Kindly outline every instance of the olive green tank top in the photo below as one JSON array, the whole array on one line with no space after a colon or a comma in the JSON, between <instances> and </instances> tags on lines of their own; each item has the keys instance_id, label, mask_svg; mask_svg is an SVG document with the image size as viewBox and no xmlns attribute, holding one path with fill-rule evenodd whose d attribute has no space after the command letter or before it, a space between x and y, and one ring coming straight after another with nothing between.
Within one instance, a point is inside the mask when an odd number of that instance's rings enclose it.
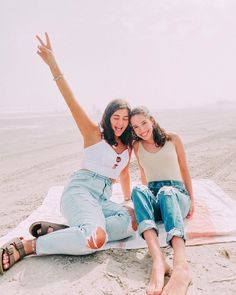
<instances>
[{"instance_id":1,"label":"olive green tank top","mask_svg":"<svg viewBox=\"0 0 236 295\"><path fill-rule=\"evenodd\" d=\"M143 146L141 142L139 142L138 149L138 154L139 160L141 165L144 170L146 178L148 182L153 181L171 180L175 180L182 181L182 179L178 161L177 155L174 144L170 141L166 141L166 142L162 148L156 152L148 152Z\"/></svg>"}]
</instances>

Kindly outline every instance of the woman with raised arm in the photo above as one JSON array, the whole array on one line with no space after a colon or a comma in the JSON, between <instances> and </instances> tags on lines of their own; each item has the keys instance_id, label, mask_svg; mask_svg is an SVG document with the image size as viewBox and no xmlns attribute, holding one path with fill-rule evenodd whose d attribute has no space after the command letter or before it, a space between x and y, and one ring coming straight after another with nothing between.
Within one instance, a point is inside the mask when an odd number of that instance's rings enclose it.
<instances>
[{"instance_id":1,"label":"woman with raised arm","mask_svg":"<svg viewBox=\"0 0 236 295\"><path fill-rule=\"evenodd\" d=\"M192 216L194 209L194 203L191 180L186 160L184 148L181 139L177 134L171 133L166 133L157 123L146 107L139 107L132 110L131 115L131 124L133 129L135 141L134 146L134 150L141 172L141 178L143 185L134 187L131 195L134 205L135 214L138 225L139 234L146 240L153 262L150 280L147 290L147 295L185 295L191 282L191 275L187 261L185 250L184 218ZM173 271L170 280L164 288L164 276L171 271L160 249L158 238L158 230L156 222L161 220L163 221L167 235L167 243L173 247L174 254L173 265Z\"/></svg>"},{"instance_id":2,"label":"woman with raised arm","mask_svg":"<svg viewBox=\"0 0 236 295\"><path fill-rule=\"evenodd\" d=\"M16 238L1 247L0 258L0 273L6 271L16 262L23 257L30 254L60 254L79 255L92 253L103 247L107 241L111 241L123 239L133 234L136 226L132 209L113 202L109 200L112 190L112 185L119 176L125 199L130 199L130 187L128 169L128 164L130 159L132 135L129 124L130 114L130 108L127 102L119 99L111 101L105 109L100 126L94 123L81 106L74 96L61 70L56 61L48 34L46 33L46 43L38 36L39 45L37 53L48 66L59 89L67 104L84 139L84 154L81 168L71 176L69 183L64 190L61 200L61 213L67 220L69 226L45 222L36 222L30 228L30 232L37 238L30 240Z\"/></svg>"}]
</instances>

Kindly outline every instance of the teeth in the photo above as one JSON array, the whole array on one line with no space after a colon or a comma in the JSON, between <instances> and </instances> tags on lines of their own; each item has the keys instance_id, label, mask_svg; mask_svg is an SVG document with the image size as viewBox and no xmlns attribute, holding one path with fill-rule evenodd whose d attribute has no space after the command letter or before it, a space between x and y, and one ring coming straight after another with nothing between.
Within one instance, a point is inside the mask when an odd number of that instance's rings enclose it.
<instances>
[{"instance_id":1,"label":"teeth","mask_svg":"<svg viewBox=\"0 0 236 295\"><path fill-rule=\"evenodd\" d=\"M143 133L142 132L141 136L144 137L148 134L148 131Z\"/></svg>"}]
</instances>

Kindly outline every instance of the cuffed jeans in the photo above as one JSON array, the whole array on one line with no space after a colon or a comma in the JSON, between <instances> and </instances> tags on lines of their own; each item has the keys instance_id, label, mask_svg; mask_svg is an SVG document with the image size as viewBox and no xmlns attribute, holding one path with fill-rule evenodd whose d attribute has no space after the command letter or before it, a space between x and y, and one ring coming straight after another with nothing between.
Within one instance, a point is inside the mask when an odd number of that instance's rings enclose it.
<instances>
[{"instance_id":1,"label":"cuffed jeans","mask_svg":"<svg viewBox=\"0 0 236 295\"><path fill-rule=\"evenodd\" d=\"M157 181L149 182L147 186L139 185L133 188L131 197L133 201L136 219L138 224L138 230L140 235L143 236L143 232L149 229L155 229L158 235L158 230L156 222L163 221L167 235L167 239L166 237L167 244L171 244L171 240L175 235L185 240L184 223L184 219L188 214L190 207L190 197L184 185L181 181L174 181L166 180L164 181Z\"/></svg>"},{"instance_id":2,"label":"cuffed jeans","mask_svg":"<svg viewBox=\"0 0 236 295\"><path fill-rule=\"evenodd\" d=\"M134 232L131 223L131 218L129 214L128 209L121 205L113 202L109 200L112 192L112 183L110 179L106 177L90 171L80 170L72 175L69 183L63 193L61 200L61 212L68 222L69 228L56 231L37 238L36 249L36 254L57 254L80 255L92 253L97 250L92 249L88 247L88 240L95 235L98 227L103 229L106 233L106 241L113 241L123 239L131 236Z\"/></svg>"}]
</instances>

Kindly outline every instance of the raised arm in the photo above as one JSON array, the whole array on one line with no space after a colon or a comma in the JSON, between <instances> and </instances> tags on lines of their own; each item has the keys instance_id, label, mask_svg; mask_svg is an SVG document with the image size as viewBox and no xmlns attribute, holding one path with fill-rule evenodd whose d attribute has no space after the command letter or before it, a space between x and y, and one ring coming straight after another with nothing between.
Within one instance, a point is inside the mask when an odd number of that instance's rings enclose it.
<instances>
[{"instance_id":1,"label":"raised arm","mask_svg":"<svg viewBox=\"0 0 236 295\"><path fill-rule=\"evenodd\" d=\"M194 199L192 187L192 182L190 174L187 163L184 146L180 138L177 134L171 134L171 136L173 143L174 143L177 155L181 173L182 178L186 188L190 196L191 202L191 204L189 212L187 217L189 218L192 217L192 216L194 212Z\"/></svg>"},{"instance_id":2,"label":"raised arm","mask_svg":"<svg viewBox=\"0 0 236 295\"><path fill-rule=\"evenodd\" d=\"M39 36L36 36L40 44L37 52L44 62L48 65L56 83L69 108L78 127L84 139L84 147L91 145L96 142L97 142L100 137L99 127L92 121L83 109L76 99L65 78L57 62L52 49L51 42L47 33L45 33L46 42L42 40Z\"/></svg>"}]
</instances>

